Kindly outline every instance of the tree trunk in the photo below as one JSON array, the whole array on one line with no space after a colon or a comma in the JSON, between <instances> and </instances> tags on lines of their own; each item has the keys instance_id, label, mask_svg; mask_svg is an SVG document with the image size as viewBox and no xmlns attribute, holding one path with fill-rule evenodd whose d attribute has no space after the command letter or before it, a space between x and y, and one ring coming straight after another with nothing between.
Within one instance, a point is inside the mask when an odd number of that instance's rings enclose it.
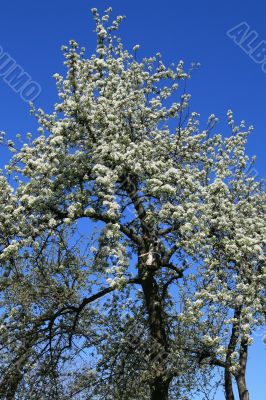
<instances>
[{"instance_id":1,"label":"tree trunk","mask_svg":"<svg viewBox=\"0 0 266 400\"><path fill-rule=\"evenodd\" d=\"M235 350L236 348L239 337L239 326L241 314L242 306L236 308L234 312L234 316L235 322L233 323L232 330L226 356L226 366L224 376L224 384L225 394L226 400L234 400L234 397L232 381L232 374L229 369L231 365L231 356Z\"/></svg>"},{"instance_id":2,"label":"tree trunk","mask_svg":"<svg viewBox=\"0 0 266 400\"><path fill-rule=\"evenodd\" d=\"M236 377L237 384L239 397L240 400L249 400L249 393L248 391L245 377L246 373L247 359L248 347L247 343L245 339L241 340L240 352L239 365L240 369L238 374Z\"/></svg>"},{"instance_id":3,"label":"tree trunk","mask_svg":"<svg viewBox=\"0 0 266 400\"><path fill-rule=\"evenodd\" d=\"M166 329L166 324L165 315L161 301L158 285L153 275L154 272L148 270L146 275L142 282L142 286L148 315L148 319L150 335L150 351L151 371L150 386L151 400L168 400L168 392L171 379L169 378L167 368L165 361L168 353L168 343Z\"/></svg>"},{"instance_id":4,"label":"tree trunk","mask_svg":"<svg viewBox=\"0 0 266 400\"><path fill-rule=\"evenodd\" d=\"M238 377L236 378L238 390L239 396L239 400L249 400L249 391L248 393L245 377L244 375L238 375Z\"/></svg>"},{"instance_id":5,"label":"tree trunk","mask_svg":"<svg viewBox=\"0 0 266 400\"><path fill-rule=\"evenodd\" d=\"M232 380L232 376L230 371L226 367L224 375L225 389L225 396L226 400L235 400L233 389Z\"/></svg>"},{"instance_id":6,"label":"tree trunk","mask_svg":"<svg viewBox=\"0 0 266 400\"><path fill-rule=\"evenodd\" d=\"M169 381L165 382L160 378L159 378L153 382L154 387L151 387L151 400L168 400Z\"/></svg>"},{"instance_id":7,"label":"tree trunk","mask_svg":"<svg viewBox=\"0 0 266 400\"><path fill-rule=\"evenodd\" d=\"M150 378L149 382L150 388L150 396L151 400L168 400L168 393L171 380L168 374L167 366L165 361L169 352L168 343L168 339L166 325L166 317L164 309L162 296L159 289L155 276L160 267L160 257L157 251L156 240L156 235L154 235L154 228L153 224L149 225L145 222L146 211L138 194L138 183L136 177L131 176L121 180L129 197L132 201L139 219L143 234L143 241L139 249L138 272L141 283L145 301L146 311L147 309L150 338L149 354L150 352Z\"/></svg>"}]
</instances>

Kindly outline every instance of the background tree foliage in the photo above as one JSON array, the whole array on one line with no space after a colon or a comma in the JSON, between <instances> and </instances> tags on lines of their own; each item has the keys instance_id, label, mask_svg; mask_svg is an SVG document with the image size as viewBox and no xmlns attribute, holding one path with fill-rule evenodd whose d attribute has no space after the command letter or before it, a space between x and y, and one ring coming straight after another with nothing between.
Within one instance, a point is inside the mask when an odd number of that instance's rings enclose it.
<instances>
[{"instance_id":1,"label":"background tree foliage","mask_svg":"<svg viewBox=\"0 0 266 400\"><path fill-rule=\"evenodd\" d=\"M234 399L232 382L236 380L239 398L245 400L249 398L245 377L248 349L252 342L252 332L265 321L265 194L261 184L247 173L252 162L245 153L245 146L252 127L246 129L245 122L234 124L232 111L228 111L229 135L212 133L218 119L212 114L208 120L205 129L201 129L197 113L190 111L186 83L190 72L184 72L182 61L169 67L164 64L159 53L155 57L138 60L138 44L130 53L115 34L123 17L109 22L111 8L102 17L93 9L97 38L96 52L89 59L74 40L62 48L67 72L65 77L55 73L59 99L51 115L31 107L40 125L38 137L26 143L16 152L14 142L7 143L14 154L7 169L11 180L2 175L0 181L1 270L0 391L2 399L105 399L142 400L191 399L199 393L206 399L214 398L217 387L223 384L226 400Z\"/></svg>"}]
</instances>

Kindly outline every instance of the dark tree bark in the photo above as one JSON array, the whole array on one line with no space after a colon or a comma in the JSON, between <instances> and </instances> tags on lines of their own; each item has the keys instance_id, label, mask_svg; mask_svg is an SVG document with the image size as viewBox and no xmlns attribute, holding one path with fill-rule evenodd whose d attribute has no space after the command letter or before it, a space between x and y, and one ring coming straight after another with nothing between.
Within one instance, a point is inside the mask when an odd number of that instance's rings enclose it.
<instances>
[{"instance_id":1,"label":"dark tree bark","mask_svg":"<svg viewBox=\"0 0 266 400\"><path fill-rule=\"evenodd\" d=\"M236 378L238 390L239 395L239 399L242 400L249 400L249 391L248 393L245 377L244 375L238 375L238 377Z\"/></svg>"},{"instance_id":2,"label":"dark tree bark","mask_svg":"<svg viewBox=\"0 0 266 400\"><path fill-rule=\"evenodd\" d=\"M148 270L144 279L143 277L142 285L148 316L150 335L151 364L155 360L157 367L155 376L153 376L155 371L151 371L150 392L151 390L151 400L168 400L168 393L170 381L169 377L167 375L167 371L165 361L168 351L168 342L166 330L166 322L163 308L158 286L152 272Z\"/></svg>"},{"instance_id":3,"label":"dark tree bark","mask_svg":"<svg viewBox=\"0 0 266 400\"><path fill-rule=\"evenodd\" d=\"M231 335L227 351L226 358L226 364L224 376L225 380L224 382L225 388L225 394L226 400L234 400L234 396L232 382L232 374L229 369L231 365L231 356L234 351L235 351L237 344L239 336L239 325L241 314L242 308L241 306L236 308L234 313L234 317L236 321L233 324Z\"/></svg>"},{"instance_id":4,"label":"dark tree bark","mask_svg":"<svg viewBox=\"0 0 266 400\"><path fill-rule=\"evenodd\" d=\"M224 376L225 390L225 396L226 400L235 400L233 389L232 379L232 375L228 368L225 368Z\"/></svg>"},{"instance_id":5,"label":"dark tree bark","mask_svg":"<svg viewBox=\"0 0 266 400\"><path fill-rule=\"evenodd\" d=\"M249 393L247 388L246 379L245 380L247 362L248 346L244 338L241 342L240 352L239 363L239 371L236 377L236 380L238 389L239 399L242 400L249 400Z\"/></svg>"},{"instance_id":6,"label":"dark tree bark","mask_svg":"<svg viewBox=\"0 0 266 400\"><path fill-rule=\"evenodd\" d=\"M168 396L169 386L170 382L168 381L165 382L162 378L158 378L154 383L154 386L151 391L151 400L168 400Z\"/></svg>"},{"instance_id":7,"label":"dark tree bark","mask_svg":"<svg viewBox=\"0 0 266 400\"><path fill-rule=\"evenodd\" d=\"M164 264L163 260L162 253L158 248L159 236L153 223L147 224L145 220L146 214L145 208L138 194L138 185L136 177L129 177L123 180L123 186L132 202L137 214L142 232L141 241L138 245L138 273L142 288L148 317L148 322L150 337L150 363L156 368L151 368L150 387L150 396L151 400L168 400L169 386L171 382L171 378L168 373L166 362L165 363L169 350L169 344L167 330L167 320L164 305L164 299L165 293L160 293L160 289L156 280L156 274Z\"/></svg>"}]
</instances>

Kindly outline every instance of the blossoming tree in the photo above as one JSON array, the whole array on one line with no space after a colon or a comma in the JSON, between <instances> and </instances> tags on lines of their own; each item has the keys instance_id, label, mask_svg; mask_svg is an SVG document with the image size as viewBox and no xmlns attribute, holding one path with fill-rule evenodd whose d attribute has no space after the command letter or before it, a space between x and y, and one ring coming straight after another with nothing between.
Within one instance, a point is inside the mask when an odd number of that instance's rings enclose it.
<instances>
[{"instance_id":1,"label":"blossoming tree","mask_svg":"<svg viewBox=\"0 0 266 400\"><path fill-rule=\"evenodd\" d=\"M39 398L41 391L49 389L51 398L140 399L162 400L173 399L197 385L194 378L199 371L210 375L213 364L224 370L224 385L227 400L233 400L232 377L236 378L241 400L248 400L245 374L247 351L254 327L262 323L265 306L263 302L265 211L263 207L265 197L260 185L245 173L250 162L245 152L245 144L251 128L246 129L244 121L238 126L234 124L232 112L228 112L230 135L212 134L217 119L211 114L204 130L200 129L197 113L188 111L189 96L184 90L179 97L176 93L189 76L183 69L183 62L167 67L159 56L137 60L138 45L130 53L115 34L123 18L119 17L109 24L110 8L101 16L93 8L97 37L97 51L89 58L85 58L85 50L74 41L63 48L67 70L66 78L56 73L59 100L50 116L40 109L31 108L40 125L38 137L23 146L12 158L8 170L17 183L13 193L5 179L1 176L1 220L2 304L5 311L2 316L1 340L4 357L0 390L5 398ZM81 226L82 242L77 230Z\"/></svg>"}]
</instances>

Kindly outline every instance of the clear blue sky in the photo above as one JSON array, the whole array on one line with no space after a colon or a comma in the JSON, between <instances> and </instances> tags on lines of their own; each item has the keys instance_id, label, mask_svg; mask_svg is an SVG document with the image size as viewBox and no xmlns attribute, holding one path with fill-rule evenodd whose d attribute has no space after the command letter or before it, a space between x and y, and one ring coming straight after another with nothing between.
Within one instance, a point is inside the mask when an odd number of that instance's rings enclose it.
<instances>
[{"instance_id":1,"label":"clear blue sky","mask_svg":"<svg viewBox=\"0 0 266 400\"><path fill-rule=\"evenodd\" d=\"M256 128L248 146L248 153L257 155L256 167L260 177L265 177L266 89L266 74L262 70L260 64L256 63L226 35L227 30L244 21L258 34L258 42L266 39L266 26L265 22L266 2L221 1L191 0L190 2L173 0L127 0L93 0L47 0L42 2L34 0L15 0L8 2L2 0L0 19L0 46L14 58L34 80L40 84L43 90L35 103L50 112L56 99L56 92L52 74L62 71L62 59L60 46L73 38L90 50L94 50L95 38L92 32L93 23L90 17L90 8L97 7L101 10L112 5L115 14L126 14L127 18L120 31L128 48L141 43L141 55L150 56L160 51L167 62L183 59L187 64L194 61L200 62L202 67L196 71L189 85L189 89L192 94L192 108L201 114L204 121L210 113L216 114L221 121L218 131L224 132L227 108L233 109L236 120L244 119ZM5 130L10 138L19 133L23 134L33 130L36 125L34 119L29 116L28 105L6 85L0 77L1 106L0 111L0 130ZM260 337L256 337L256 344L251 352L248 377L251 393L251 400L266 400L266 387L265 348ZM1 166L6 162L7 156L2 148L0 148Z\"/></svg>"}]
</instances>

